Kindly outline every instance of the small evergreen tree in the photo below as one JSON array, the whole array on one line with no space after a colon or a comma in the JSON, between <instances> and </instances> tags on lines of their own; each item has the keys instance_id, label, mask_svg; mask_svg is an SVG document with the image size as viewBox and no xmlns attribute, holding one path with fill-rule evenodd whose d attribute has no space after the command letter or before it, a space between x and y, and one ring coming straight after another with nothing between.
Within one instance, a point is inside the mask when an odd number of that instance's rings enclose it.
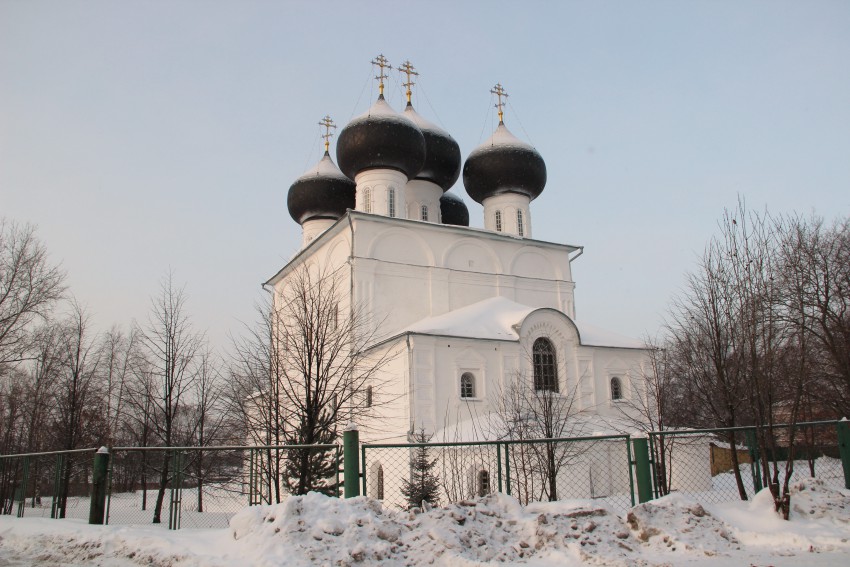
<instances>
[{"instance_id":1,"label":"small evergreen tree","mask_svg":"<svg viewBox=\"0 0 850 567\"><path fill-rule=\"evenodd\" d=\"M440 478L433 470L437 463L437 459L430 460L429 447L424 445L414 449L413 455L410 462L410 479L404 481L401 491L407 501L409 507L419 507L425 502L432 505L436 505L439 499L440 483ZM426 435L424 429L414 434L414 443L426 443L431 440L431 436Z\"/></svg>"}]
</instances>

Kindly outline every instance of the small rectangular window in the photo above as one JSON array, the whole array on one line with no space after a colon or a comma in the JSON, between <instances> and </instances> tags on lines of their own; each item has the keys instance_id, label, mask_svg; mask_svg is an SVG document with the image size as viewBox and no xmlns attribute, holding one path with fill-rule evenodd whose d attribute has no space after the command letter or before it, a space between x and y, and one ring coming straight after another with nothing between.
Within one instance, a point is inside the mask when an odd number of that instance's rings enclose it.
<instances>
[{"instance_id":1,"label":"small rectangular window","mask_svg":"<svg viewBox=\"0 0 850 567\"><path fill-rule=\"evenodd\" d=\"M428 209L427 205L422 205L421 208L421 220L426 221L428 221Z\"/></svg>"},{"instance_id":2,"label":"small rectangular window","mask_svg":"<svg viewBox=\"0 0 850 567\"><path fill-rule=\"evenodd\" d=\"M364 196L363 198L364 202L363 207L364 205L364 212L368 213L372 213L372 193L371 189L367 188L364 192Z\"/></svg>"},{"instance_id":3,"label":"small rectangular window","mask_svg":"<svg viewBox=\"0 0 850 567\"><path fill-rule=\"evenodd\" d=\"M475 382L474 375L466 371L461 377L461 393L460 391L461 398L475 398Z\"/></svg>"},{"instance_id":4,"label":"small rectangular window","mask_svg":"<svg viewBox=\"0 0 850 567\"><path fill-rule=\"evenodd\" d=\"M523 215L521 210L517 212L517 234L520 236L524 236Z\"/></svg>"},{"instance_id":5,"label":"small rectangular window","mask_svg":"<svg viewBox=\"0 0 850 567\"><path fill-rule=\"evenodd\" d=\"M499 232L503 231L502 230L502 222L501 211L497 210L495 213L495 230Z\"/></svg>"},{"instance_id":6,"label":"small rectangular window","mask_svg":"<svg viewBox=\"0 0 850 567\"><path fill-rule=\"evenodd\" d=\"M392 187L388 192L388 216L393 217L397 216L396 215L395 191Z\"/></svg>"}]
</instances>

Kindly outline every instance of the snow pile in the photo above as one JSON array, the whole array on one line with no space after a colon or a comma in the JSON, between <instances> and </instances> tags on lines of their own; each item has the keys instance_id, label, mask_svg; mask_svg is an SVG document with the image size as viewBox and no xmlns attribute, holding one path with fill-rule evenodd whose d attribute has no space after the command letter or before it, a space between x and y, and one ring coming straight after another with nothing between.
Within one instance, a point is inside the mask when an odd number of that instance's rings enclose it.
<instances>
[{"instance_id":1,"label":"snow pile","mask_svg":"<svg viewBox=\"0 0 850 567\"><path fill-rule=\"evenodd\" d=\"M665 547L672 552L683 550L700 552L710 556L733 549L740 549L739 543L731 533L728 526L708 512L698 503L682 495L674 493L653 501L634 507L627 515L627 521L639 540L654 548Z\"/></svg>"},{"instance_id":2,"label":"snow pile","mask_svg":"<svg viewBox=\"0 0 850 567\"><path fill-rule=\"evenodd\" d=\"M231 520L231 533L255 564L278 564L285 560L288 565L342 565L365 564L426 565L436 562L446 565L478 564L484 562L519 562L536 555L560 552L576 560L624 565L640 562L635 552L639 545L622 520L605 508L581 501L532 504L524 508L514 499L506 495L496 494L422 512L384 510L379 502L365 497L343 500L309 494L290 498L284 504L246 509Z\"/></svg>"},{"instance_id":3,"label":"snow pile","mask_svg":"<svg viewBox=\"0 0 850 567\"><path fill-rule=\"evenodd\" d=\"M792 520L799 518L810 519L823 519L845 525L850 524L850 498L845 491L839 491L829 487L822 479L808 478L792 484L789 488L791 496L791 512Z\"/></svg>"},{"instance_id":4,"label":"snow pile","mask_svg":"<svg viewBox=\"0 0 850 567\"><path fill-rule=\"evenodd\" d=\"M754 564L787 567L803 563L810 567L850 564L850 491L831 488L819 480L811 479L792 485L792 521L784 521L775 513L770 491L762 491L751 501L707 506L677 493L632 508L624 519L598 500L577 500L521 505L510 496L497 494L423 511L406 511L382 506L380 501L365 497L343 500L315 494L289 497L283 504L245 508L232 519L228 530L167 530L162 526L89 526L79 520L57 520L0 516L0 565L44 565L122 567L149 565L178 567L305 566L380 565L390 567L437 565L466 567L493 563L529 565L535 567L600 565L621 566L659 566L682 565L725 567Z\"/></svg>"}]
</instances>

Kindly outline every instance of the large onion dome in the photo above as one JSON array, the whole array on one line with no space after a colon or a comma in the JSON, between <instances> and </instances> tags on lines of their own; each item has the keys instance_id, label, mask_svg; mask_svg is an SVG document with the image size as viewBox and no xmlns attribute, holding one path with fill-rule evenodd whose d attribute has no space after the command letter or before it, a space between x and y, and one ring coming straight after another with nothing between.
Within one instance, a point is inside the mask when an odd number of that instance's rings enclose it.
<instances>
[{"instance_id":1,"label":"large onion dome","mask_svg":"<svg viewBox=\"0 0 850 567\"><path fill-rule=\"evenodd\" d=\"M355 183L345 176L333 162L327 150L322 159L314 166L295 181L291 186L288 193L287 204L290 214L295 221L302 225L305 221L316 219L337 219L344 215L347 209L355 209Z\"/></svg>"},{"instance_id":2,"label":"large onion dome","mask_svg":"<svg viewBox=\"0 0 850 567\"><path fill-rule=\"evenodd\" d=\"M456 182L460 174L461 166L461 156L459 146L448 132L426 120L417 113L409 101L403 114L419 127L425 139L426 151L424 166L415 178L432 182L446 191Z\"/></svg>"},{"instance_id":3,"label":"large onion dome","mask_svg":"<svg viewBox=\"0 0 850 567\"><path fill-rule=\"evenodd\" d=\"M439 199L442 223L445 224L463 226L469 226L469 212L467 206L461 198L452 192L445 192Z\"/></svg>"},{"instance_id":4,"label":"large onion dome","mask_svg":"<svg viewBox=\"0 0 850 567\"><path fill-rule=\"evenodd\" d=\"M476 202L481 203L486 198L506 193L519 193L527 196L532 200L539 196L545 186L547 177L545 164L540 154L530 145L518 139L500 122L494 134L483 144L471 152L463 167L463 183L467 192Z\"/></svg>"},{"instance_id":5,"label":"large onion dome","mask_svg":"<svg viewBox=\"0 0 850 567\"><path fill-rule=\"evenodd\" d=\"M343 128L337 140L337 159L341 169L351 180L360 172L371 169L391 169L401 171L410 179L414 178L422 168L425 161L426 146L424 136L417 126L408 119L394 111L381 95L367 113L356 118Z\"/></svg>"}]
</instances>

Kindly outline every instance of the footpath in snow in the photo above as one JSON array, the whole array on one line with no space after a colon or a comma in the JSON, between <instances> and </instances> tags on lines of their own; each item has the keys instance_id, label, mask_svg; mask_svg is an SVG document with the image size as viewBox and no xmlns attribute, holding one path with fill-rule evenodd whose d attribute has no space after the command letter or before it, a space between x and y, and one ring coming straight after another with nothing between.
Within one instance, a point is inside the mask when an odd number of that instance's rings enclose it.
<instances>
[{"instance_id":1,"label":"footpath in snow","mask_svg":"<svg viewBox=\"0 0 850 567\"><path fill-rule=\"evenodd\" d=\"M592 501L566 501L522 506L513 498L499 494L424 511L385 510L379 501L365 497L343 500L315 494L288 498L282 505L247 507L231 520L230 529L169 531L153 526L90 526L79 521L0 517L0 566L34 565L165 566L260 566L367 565L412 566L433 565L468 566L492 563L549 566L605 565L618 566L692 565L777 567L804 564L808 567L850 565L850 491L829 488L815 478L795 483L792 498L792 520L785 522L775 514L769 493L763 490L752 501L706 506L677 494L635 507L622 517Z\"/></svg>"}]
</instances>

